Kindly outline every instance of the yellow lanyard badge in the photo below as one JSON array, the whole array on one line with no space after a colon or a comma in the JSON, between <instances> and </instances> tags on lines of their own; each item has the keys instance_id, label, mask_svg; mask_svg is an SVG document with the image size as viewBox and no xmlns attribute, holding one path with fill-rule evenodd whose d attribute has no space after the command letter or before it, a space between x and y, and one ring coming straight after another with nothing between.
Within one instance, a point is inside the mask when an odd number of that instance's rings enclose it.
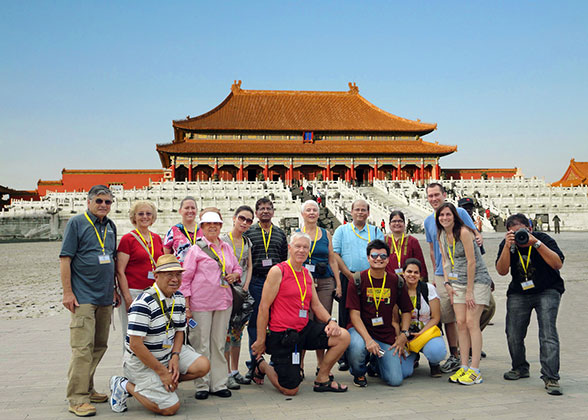
<instances>
[{"instance_id":1,"label":"yellow lanyard badge","mask_svg":"<svg viewBox=\"0 0 588 420\"><path fill-rule=\"evenodd\" d=\"M455 238L453 240L453 252L450 247L448 243L447 248L448 254L451 262L452 272L454 268L455 263L454 265L455 246L456 245Z\"/></svg>"},{"instance_id":2,"label":"yellow lanyard badge","mask_svg":"<svg viewBox=\"0 0 588 420\"><path fill-rule=\"evenodd\" d=\"M288 264L291 269L297 283L299 289L302 306L303 309L304 307L304 302L307 292L307 283L306 281L304 268L302 269L304 285L304 292L302 292L302 288L297 277L296 273L293 268L291 264L290 260L287 260Z\"/></svg>"},{"instance_id":3,"label":"yellow lanyard badge","mask_svg":"<svg viewBox=\"0 0 588 420\"><path fill-rule=\"evenodd\" d=\"M105 255L105 240L107 232L108 226L105 227L103 238L101 238L96 227L88 215L85 211L85 216L94 229L100 245L102 250L103 255Z\"/></svg>"},{"instance_id":4,"label":"yellow lanyard badge","mask_svg":"<svg viewBox=\"0 0 588 420\"><path fill-rule=\"evenodd\" d=\"M367 240L361 236L355 231L354 225L355 224L351 223L351 228L355 235L361 239L363 240ZM366 222L366 227L368 235L368 240L367 238L368 243L371 242L371 236L369 226Z\"/></svg>"},{"instance_id":5,"label":"yellow lanyard badge","mask_svg":"<svg viewBox=\"0 0 588 420\"><path fill-rule=\"evenodd\" d=\"M374 304L376 308L376 316L379 316L379 305L381 302L384 292L385 285L386 281L386 272L384 272L384 275L382 285L380 290L380 294L379 298L376 298L376 290L373 285L371 274L371 270L368 270L368 276L372 290L373 297L374 301Z\"/></svg>"},{"instance_id":6,"label":"yellow lanyard badge","mask_svg":"<svg viewBox=\"0 0 588 420\"><path fill-rule=\"evenodd\" d=\"M189 233L183 224L182 223L182 227L191 245L194 245L196 240L197 230L198 232L198 227L197 225L193 237L191 237Z\"/></svg>"},{"instance_id":7,"label":"yellow lanyard badge","mask_svg":"<svg viewBox=\"0 0 588 420\"><path fill-rule=\"evenodd\" d=\"M528 272L528 267L531 259L530 257L532 249L530 245L529 247L526 264L525 264L521 254L517 247L517 251L520 259L521 265L523 269L525 274L525 278L527 278Z\"/></svg>"},{"instance_id":8,"label":"yellow lanyard badge","mask_svg":"<svg viewBox=\"0 0 588 420\"><path fill-rule=\"evenodd\" d=\"M223 248L221 247L222 261L221 259L213 247L213 245L212 243L209 247L219 260L221 260L222 266L222 272L223 276L226 276L226 262Z\"/></svg>"},{"instance_id":9,"label":"yellow lanyard badge","mask_svg":"<svg viewBox=\"0 0 588 420\"><path fill-rule=\"evenodd\" d=\"M160 306L163 314L167 319L168 317L168 321L166 325L166 335L171 323L175 305L175 297L172 301L172 305L170 314L168 315L165 310L163 304L162 300L157 287L154 287L154 291L155 290L159 300Z\"/></svg>"},{"instance_id":10,"label":"yellow lanyard badge","mask_svg":"<svg viewBox=\"0 0 588 420\"><path fill-rule=\"evenodd\" d=\"M151 232L149 232L150 241L151 245L150 254L148 253L150 258L151 266L152 264L152 269L155 270L155 266L156 266L154 259L154 249L153 238ZM137 228L136 231L138 233L146 247L150 246Z\"/></svg>"},{"instance_id":11,"label":"yellow lanyard badge","mask_svg":"<svg viewBox=\"0 0 588 420\"><path fill-rule=\"evenodd\" d=\"M402 248L404 241L405 235L403 232L401 240L399 248L398 246L397 248L396 241L392 235L392 243L394 247L395 254L397 255L398 265L399 268L403 266L401 266L401 260Z\"/></svg>"},{"instance_id":12,"label":"yellow lanyard badge","mask_svg":"<svg viewBox=\"0 0 588 420\"><path fill-rule=\"evenodd\" d=\"M268 256L268 250L271 238L272 231L273 227L273 225L270 225L269 236L268 234L267 243L266 241L265 232L264 230L258 222L258 226L259 226L261 230L264 243L264 247L266 255L266 258L270 258Z\"/></svg>"},{"instance_id":13,"label":"yellow lanyard badge","mask_svg":"<svg viewBox=\"0 0 588 420\"><path fill-rule=\"evenodd\" d=\"M240 265L243 254L244 246L244 240L242 236L241 241L241 248L240 255L238 259L238 262ZM234 253L236 257L237 252L235 246L232 234L232 232L229 233L229 234L234 252Z\"/></svg>"},{"instance_id":14,"label":"yellow lanyard badge","mask_svg":"<svg viewBox=\"0 0 588 420\"><path fill-rule=\"evenodd\" d=\"M315 230L315 236L314 240L313 245L309 253L309 258L308 256L309 262L310 264L313 252L315 248L318 236L318 232L319 228L318 225ZM305 234L305 227L303 227L303 231Z\"/></svg>"}]
</instances>

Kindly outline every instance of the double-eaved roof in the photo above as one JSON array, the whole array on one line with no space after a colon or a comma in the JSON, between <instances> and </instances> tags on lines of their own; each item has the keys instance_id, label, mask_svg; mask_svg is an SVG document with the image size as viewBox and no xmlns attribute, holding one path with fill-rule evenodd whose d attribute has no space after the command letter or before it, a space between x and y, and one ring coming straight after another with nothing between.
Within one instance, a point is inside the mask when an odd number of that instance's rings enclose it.
<instances>
[{"instance_id":1,"label":"double-eaved roof","mask_svg":"<svg viewBox=\"0 0 588 420\"><path fill-rule=\"evenodd\" d=\"M260 132L275 131L285 132L292 131L303 132L307 131L320 132L364 132L399 133L417 135L425 135L436 129L436 125L402 118L389 113L375 106L360 95L356 85L349 83L350 91L287 91L265 90L245 90L240 88L241 80L232 85L231 92L223 102L211 111L196 117L173 121L173 127L191 131L256 131Z\"/></svg>"}]
</instances>

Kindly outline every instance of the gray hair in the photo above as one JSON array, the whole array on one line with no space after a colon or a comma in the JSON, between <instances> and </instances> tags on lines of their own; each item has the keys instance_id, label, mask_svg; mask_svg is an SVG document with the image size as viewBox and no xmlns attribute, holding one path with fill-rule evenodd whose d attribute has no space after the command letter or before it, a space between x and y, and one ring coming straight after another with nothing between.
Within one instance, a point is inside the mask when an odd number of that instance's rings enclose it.
<instances>
[{"instance_id":1,"label":"gray hair","mask_svg":"<svg viewBox=\"0 0 588 420\"><path fill-rule=\"evenodd\" d=\"M90 188L90 189L88 193L88 199L89 201L93 200L96 196L101 195L107 195L111 197L112 198L114 197L112 192L111 191L107 186L103 185L95 185Z\"/></svg>"},{"instance_id":2,"label":"gray hair","mask_svg":"<svg viewBox=\"0 0 588 420\"><path fill-rule=\"evenodd\" d=\"M301 212L304 212L305 208L311 205L315 207L316 209L320 211L319 208L319 206L317 202L313 200L307 200L302 204L301 208Z\"/></svg>"},{"instance_id":3,"label":"gray hair","mask_svg":"<svg viewBox=\"0 0 588 420\"><path fill-rule=\"evenodd\" d=\"M309 235L301 231L299 231L294 233L293 233L290 238L289 244L291 245L298 239L303 238L309 241L309 246L312 242L312 240Z\"/></svg>"}]
</instances>

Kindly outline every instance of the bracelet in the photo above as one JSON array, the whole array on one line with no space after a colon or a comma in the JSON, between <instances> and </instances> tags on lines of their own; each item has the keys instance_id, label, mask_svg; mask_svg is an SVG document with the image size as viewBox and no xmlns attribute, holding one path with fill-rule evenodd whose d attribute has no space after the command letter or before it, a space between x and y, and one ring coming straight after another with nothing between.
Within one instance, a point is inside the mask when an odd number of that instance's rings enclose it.
<instances>
[{"instance_id":1,"label":"bracelet","mask_svg":"<svg viewBox=\"0 0 588 420\"><path fill-rule=\"evenodd\" d=\"M179 357L180 356L180 352L174 351L176 352L172 352L170 357L174 357L172 356L176 355Z\"/></svg>"}]
</instances>

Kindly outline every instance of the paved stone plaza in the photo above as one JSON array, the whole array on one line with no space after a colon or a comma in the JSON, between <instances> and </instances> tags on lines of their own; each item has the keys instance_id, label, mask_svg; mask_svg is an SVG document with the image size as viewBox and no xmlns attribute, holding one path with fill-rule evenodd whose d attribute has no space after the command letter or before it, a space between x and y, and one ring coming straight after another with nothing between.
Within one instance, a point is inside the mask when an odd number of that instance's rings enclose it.
<instances>
[{"instance_id":1,"label":"paved stone plaza","mask_svg":"<svg viewBox=\"0 0 588 420\"><path fill-rule=\"evenodd\" d=\"M182 407L175 417L181 419L315 419L390 418L401 416L407 419L545 419L588 418L588 371L586 367L588 339L585 335L588 313L584 308L588 303L585 261L588 233L564 233L556 237L567 258L562 271L567 290L563 297L559 315L559 329L562 352L561 372L564 395L559 397L547 395L539 378L539 359L536 321L533 317L527 340L528 359L531 364L531 378L512 382L503 381L502 375L510 366L504 331L506 277L499 277L494 268L497 246L503 234L486 234L486 258L492 276L496 283L497 312L492 324L484 332L484 349L489 356L481 362L484 384L468 387L447 383L447 375L439 379L429 378L427 360L422 358L421 367L399 388L386 387L376 378L368 378L369 384L365 389L353 388L350 373L334 371L336 379L352 388L345 394L320 394L312 392L312 379L316 364L314 354L307 354L306 378L298 395L292 398L281 396L268 382L262 387L255 385L244 386L229 399L212 398L202 401L195 401L193 383L183 383L179 390ZM67 403L65 399L66 376L70 352L67 313L61 311L52 316L24 319L0 319L0 334L4 348L0 366L1 381L0 416L1 420L24 419L74 419L74 415L67 412ZM109 376L121 373L122 344L120 330L111 331L109 349L96 374L97 391L107 392ZM114 414L107 403L96 405L101 419L142 418L155 417L130 398L128 413ZM20 287L19 278L14 278L14 259L5 257L9 248L22 244L0 244L3 265L12 276L0 275L0 285L3 289ZM46 265L47 281L34 287L47 287L52 295L59 286L57 263L58 244L52 244L55 266ZM29 269L39 270L32 261ZM423 251L429 250L422 240ZM2 301L3 313L7 301ZM242 361L246 358L243 346Z\"/></svg>"}]
</instances>

